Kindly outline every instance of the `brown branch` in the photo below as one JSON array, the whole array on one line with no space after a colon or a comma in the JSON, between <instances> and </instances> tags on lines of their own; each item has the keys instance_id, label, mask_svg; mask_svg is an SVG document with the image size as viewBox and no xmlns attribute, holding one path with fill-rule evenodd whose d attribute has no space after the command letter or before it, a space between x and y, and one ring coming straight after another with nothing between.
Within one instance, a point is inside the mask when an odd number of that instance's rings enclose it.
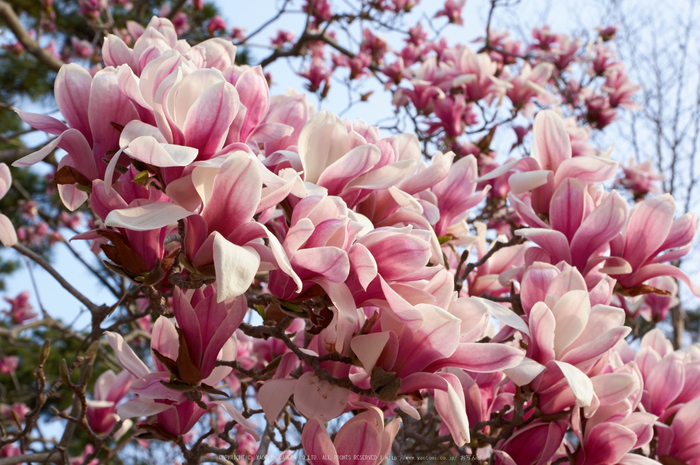
<instances>
[{"instance_id":1,"label":"brown branch","mask_svg":"<svg viewBox=\"0 0 700 465\"><path fill-rule=\"evenodd\" d=\"M24 246L20 244L17 244L12 247L19 252L32 260L43 268L57 280L62 287L88 308L93 314L101 314L103 306L98 306L76 289L55 270L43 257Z\"/></svg>"},{"instance_id":2,"label":"brown branch","mask_svg":"<svg viewBox=\"0 0 700 465\"><path fill-rule=\"evenodd\" d=\"M23 463L44 463L63 464L65 463L62 456L58 455L53 452L48 453L25 454L13 456L5 458L0 458L0 465L15 465Z\"/></svg>"},{"instance_id":3,"label":"brown branch","mask_svg":"<svg viewBox=\"0 0 700 465\"><path fill-rule=\"evenodd\" d=\"M24 49L36 57L40 62L51 70L57 72L64 63L52 55L44 49L34 40L30 36L23 26L10 4L2 0L0 0L0 17L8 26Z\"/></svg>"}]
</instances>

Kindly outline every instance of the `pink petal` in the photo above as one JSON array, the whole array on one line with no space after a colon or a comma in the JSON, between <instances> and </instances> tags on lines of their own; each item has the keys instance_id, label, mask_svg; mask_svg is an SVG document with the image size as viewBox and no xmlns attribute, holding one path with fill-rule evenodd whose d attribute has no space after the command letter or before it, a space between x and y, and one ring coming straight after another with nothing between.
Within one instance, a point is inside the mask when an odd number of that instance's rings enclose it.
<instances>
[{"instance_id":1,"label":"pink petal","mask_svg":"<svg viewBox=\"0 0 700 465\"><path fill-rule=\"evenodd\" d=\"M268 424L274 424L277 418L289 399L294 393L297 380L293 379L272 379L263 384L258 393L258 400L265 413Z\"/></svg>"},{"instance_id":2,"label":"pink petal","mask_svg":"<svg viewBox=\"0 0 700 465\"><path fill-rule=\"evenodd\" d=\"M358 242L352 246L348 255L352 271L357 275L360 284L365 291L368 285L375 279L378 273L377 263L372 255L366 247Z\"/></svg>"},{"instance_id":3,"label":"pink petal","mask_svg":"<svg viewBox=\"0 0 700 465\"><path fill-rule=\"evenodd\" d=\"M119 227L136 231L146 231L161 228L173 224L182 219L194 214L180 206L171 203L163 202L154 203L120 210L114 210L110 212L105 220L105 226Z\"/></svg>"},{"instance_id":4,"label":"pink petal","mask_svg":"<svg viewBox=\"0 0 700 465\"><path fill-rule=\"evenodd\" d=\"M438 413L446 424L456 445L460 447L470 440L469 422L466 413L464 394L460 383L457 377L448 373L444 373L439 375L447 381L445 384L447 390L435 390L433 394L435 401L435 408Z\"/></svg>"},{"instance_id":5,"label":"pink petal","mask_svg":"<svg viewBox=\"0 0 700 465\"><path fill-rule=\"evenodd\" d=\"M521 291L520 295L522 304L526 314L530 313L532 307L538 302L544 302L547 292L549 286L560 273L559 269L552 265L538 261L532 264L525 273L521 285Z\"/></svg>"},{"instance_id":6,"label":"pink petal","mask_svg":"<svg viewBox=\"0 0 700 465\"><path fill-rule=\"evenodd\" d=\"M627 218L628 204L617 192L613 191L583 222L575 234L571 242L572 264L581 270L585 269L588 259L617 235L621 230Z\"/></svg>"},{"instance_id":7,"label":"pink petal","mask_svg":"<svg viewBox=\"0 0 700 465\"><path fill-rule=\"evenodd\" d=\"M111 332L106 332L109 344L115 352L122 366L133 375L138 378L142 377L150 373L149 369L125 342L121 335Z\"/></svg>"},{"instance_id":8,"label":"pink petal","mask_svg":"<svg viewBox=\"0 0 700 465\"><path fill-rule=\"evenodd\" d=\"M434 305L418 304L414 307L425 318L419 329L412 331L404 329L401 333L399 338L400 354L393 369L400 377L422 370L430 364L451 356L459 347L459 334L461 321L446 311Z\"/></svg>"},{"instance_id":9,"label":"pink petal","mask_svg":"<svg viewBox=\"0 0 700 465\"><path fill-rule=\"evenodd\" d=\"M637 204L632 210L627 226L624 257L635 271L663 244L671 230L673 218L675 211L675 202L669 193L660 196L649 198Z\"/></svg>"},{"instance_id":10,"label":"pink petal","mask_svg":"<svg viewBox=\"0 0 700 465\"><path fill-rule=\"evenodd\" d=\"M15 229L10 220L6 215L0 213L0 242L6 247L11 247L16 244L18 240Z\"/></svg>"},{"instance_id":11,"label":"pink petal","mask_svg":"<svg viewBox=\"0 0 700 465\"><path fill-rule=\"evenodd\" d=\"M599 336L572 349L573 345L569 346L563 354L560 354L561 360L576 366L586 367L592 361L596 360L615 345L632 330L628 327L621 326L602 332L603 328L597 328L594 330ZM589 326L596 327L589 322ZM581 337L578 339L586 339L586 337Z\"/></svg>"},{"instance_id":12,"label":"pink petal","mask_svg":"<svg viewBox=\"0 0 700 465\"><path fill-rule=\"evenodd\" d=\"M292 258L292 265L296 267L300 267L328 280L335 283L343 283L347 279L350 269L350 263L346 252L336 247L316 247L318 248L302 249L297 251Z\"/></svg>"},{"instance_id":13,"label":"pink petal","mask_svg":"<svg viewBox=\"0 0 700 465\"><path fill-rule=\"evenodd\" d=\"M528 347L528 354L534 360L542 364L546 364L550 360L555 359L555 336L557 329L557 322L552 312L544 302L537 302L530 311L529 323L531 331L531 343L532 347Z\"/></svg>"},{"instance_id":14,"label":"pink petal","mask_svg":"<svg viewBox=\"0 0 700 465\"><path fill-rule=\"evenodd\" d=\"M258 254L250 247L244 247L234 244L227 240L217 232L215 232L213 247L215 269L217 280L217 287L218 297L217 302L221 302L244 294L252 283L259 268L260 258Z\"/></svg>"},{"instance_id":15,"label":"pink petal","mask_svg":"<svg viewBox=\"0 0 700 465\"><path fill-rule=\"evenodd\" d=\"M622 457L627 454L634 445L637 439L635 434L627 428L621 425L614 423L602 423L593 427L588 435L585 444L586 464L609 465L617 464Z\"/></svg>"},{"instance_id":16,"label":"pink petal","mask_svg":"<svg viewBox=\"0 0 700 465\"><path fill-rule=\"evenodd\" d=\"M8 191L12 184L12 178L10 170L8 166L4 163L0 163L0 198L4 197Z\"/></svg>"},{"instance_id":17,"label":"pink petal","mask_svg":"<svg viewBox=\"0 0 700 465\"><path fill-rule=\"evenodd\" d=\"M580 156L562 162L555 174L554 179L554 185L558 187L566 178L574 178L585 184L600 183L614 178L619 166L617 162L597 156Z\"/></svg>"},{"instance_id":18,"label":"pink petal","mask_svg":"<svg viewBox=\"0 0 700 465\"><path fill-rule=\"evenodd\" d=\"M535 118L533 130L534 141L533 146L533 157L538 160L540 167L545 170L556 171L560 164L564 161L571 158L572 149L569 136L564 126L563 120L556 112L549 110L543 110L538 113Z\"/></svg>"},{"instance_id":19,"label":"pink petal","mask_svg":"<svg viewBox=\"0 0 700 465\"><path fill-rule=\"evenodd\" d=\"M262 177L257 163L246 154L242 152L236 152L230 156L221 167L213 183L210 187L215 194L207 199L202 215L208 223L210 231L218 231L227 236L242 224L249 221L253 216L261 199L262 191ZM196 169L192 179L195 180Z\"/></svg>"},{"instance_id":20,"label":"pink petal","mask_svg":"<svg viewBox=\"0 0 700 465\"><path fill-rule=\"evenodd\" d=\"M90 146L93 141L88 114L89 99L91 94L90 90L93 78L87 70L77 64L71 63L62 66L57 75L54 86L54 92L57 105L60 112L66 120L68 126L77 130L85 137Z\"/></svg>"},{"instance_id":21,"label":"pink petal","mask_svg":"<svg viewBox=\"0 0 700 465\"><path fill-rule=\"evenodd\" d=\"M337 452L323 424L316 418L311 418L305 423L302 433L302 442L305 452L311 465L339 465L338 456Z\"/></svg>"},{"instance_id":22,"label":"pink petal","mask_svg":"<svg viewBox=\"0 0 700 465\"><path fill-rule=\"evenodd\" d=\"M239 107L239 97L235 87L227 82L222 82L210 86L204 91L188 110L182 129L188 146L199 149L201 156L214 154L223 147L228 133L228 129L234 119Z\"/></svg>"},{"instance_id":23,"label":"pink petal","mask_svg":"<svg viewBox=\"0 0 700 465\"><path fill-rule=\"evenodd\" d=\"M304 127L299 137L298 150L305 174L305 181L315 183L319 179L325 168L339 159L348 152L349 148L347 129L340 118L333 114L322 110L312 117Z\"/></svg>"},{"instance_id":24,"label":"pink petal","mask_svg":"<svg viewBox=\"0 0 700 465\"><path fill-rule=\"evenodd\" d=\"M640 387L636 377L628 373L605 373L591 378L594 390L602 406L615 404L622 401Z\"/></svg>"},{"instance_id":25,"label":"pink petal","mask_svg":"<svg viewBox=\"0 0 700 465\"><path fill-rule=\"evenodd\" d=\"M504 374L517 386L524 386L530 383L541 373L545 370L545 366L531 359L524 357L521 363L515 367L504 370Z\"/></svg>"},{"instance_id":26,"label":"pink petal","mask_svg":"<svg viewBox=\"0 0 700 465\"><path fill-rule=\"evenodd\" d=\"M558 300L551 310L556 320L556 328L554 340L554 347L555 353L559 356L569 344L575 340L584 330L588 321L590 310L591 312L587 291L575 290L567 293Z\"/></svg>"},{"instance_id":27,"label":"pink petal","mask_svg":"<svg viewBox=\"0 0 700 465\"><path fill-rule=\"evenodd\" d=\"M241 74L236 82L236 88L240 94L240 100L246 109L245 118L239 132L239 140L246 141L250 135L261 122L267 113L269 105L269 88L263 70L259 65L248 69Z\"/></svg>"},{"instance_id":28,"label":"pink petal","mask_svg":"<svg viewBox=\"0 0 700 465\"><path fill-rule=\"evenodd\" d=\"M26 112L16 109L14 110L22 120L29 125L34 128L52 135L59 135L69 128L62 122L50 116L39 114Z\"/></svg>"},{"instance_id":29,"label":"pink petal","mask_svg":"<svg viewBox=\"0 0 700 465\"><path fill-rule=\"evenodd\" d=\"M660 416L682 391L684 380L684 361L672 353L665 356L651 371L645 379L645 389L649 394L649 412Z\"/></svg>"},{"instance_id":30,"label":"pink petal","mask_svg":"<svg viewBox=\"0 0 700 465\"><path fill-rule=\"evenodd\" d=\"M550 207L550 220L552 228L563 233L570 243L584 218L586 194L585 185L578 180L573 178L568 178L556 189L552 197Z\"/></svg>"},{"instance_id":31,"label":"pink petal","mask_svg":"<svg viewBox=\"0 0 700 465\"><path fill-rule=\"evenodd\" d=\"M237 47L227 40L217 37L215 37L201 42L192 48L202 49L205 59L206 67L211 68L215 68L223 71L231 67L234 63Z\"/></svg>"},{"instance_id":32,"label":"pink petal","mask_svg":"<svg viewBox=\"0 0 700 465\"><path fill-rule=\"evenodd\" d=\"M103 60L107 66L117 67L123 64L131 64L133 52L125 43L121 38L113 34L109 34L103 42L102 50L101 51Z\"/></svg>"},{"instance_id":33,"label":"pink petal","mask_svg":"<svg viewBox=\"0 0 700 465\"><path fill-rule=\"evenodd\" d=\"M140 398L136 398L118 407L117 411L118 415L122 418L145 417L155 415L171 408L173 406L163 403L159 403Z\"/></svg>"},{"instance_id":34,"label":"pink petal","mask_svg":"<svg viewBox=\"0 0 700 465\"><path fill-rule=\"evenodd\" d=\"M593 385L590 378L573 365L555 360L554 362L559 368L564 376L576 399L577 406L582 407L588 407L592 404L594 394Z\"/></svg>"},{"instance_id":35,"label":"pink petal","mask_svg":"<svg viewBox=\"0 0 700 465\"><path fill-rule=\"evenodd\" d=\"M148 136L140 136L130 142L126 152L129 156L145 163L158 167L162 167L185 166L193 162L196 158L198 153L196 149L189 147L167 144L162 144L153 137Z\"/></svg>"},{"instance_id":36,"label":"pink petal","mask_svg":"<svg viewBox=\"0 0 700 465\"><path fill-rule=\"evenodd\" d=\"M514 195L518 195L533 190L550 182L552 178L552 172L545 170L538 170L534 171L531 171L513 174L507 179L510 187L510 192Z\"/></svg>"},{"instance_id":37,"label":"pink petal","mask_svg":"<svg viewBox=\"0 0 700 465\"><path fill-rule=\"evenodd\" d=\"M203 343L204 352L201 356L202 361L200 369L203 374L213 370L219 353L231 337L245 316L248 309L245 295L238 296L227 310L227 305L214 303L215 293L196 305L195 312L201 328L201 339Z\"/></svg>"},{"instance_id":38,"label":"pink petal","mask_svg":"<svg viewBox=\"0 0 700 465\"><path fill-rule=\"evenodd\" d=\"M527 238L538 245L549 254L553 263L564 261L571 264L571 251L566 237L561 232L547 229L529 228L531 229L520 229L515 231L515 234Z\"/></svg>"},{"instance_id":39,"label":"pink petal","mask_svg":"<svg viewBox=\"0 0 700 465\"><path fill-rule=\"evenodd\" d=\"M260 437L255 429L254 425L248 420L230 403L227 401L224 400L220 401L214 401L210 403L221 406L238 424L239 424L249 433L252 435L255 441L259 441Z\"/></svg>"},{"instance_id":40,"label":"pink petal","mask_svg":"<svg viewBox=\"0 0 700 465\"><path fill-rule=\"evenodd\" d=\"M381 332L355 336L351 341L351 349L360 361L366 373L371 374L372 370L379 359L390 337L390 332Z\"/></svg>"},{"instance_id":41,"label":"pink petal","mask_svg":"<svg viewBox=\"0 0 700 465\"><path fill-rule=\"evenodd\" d=\"M408 194L412 195L437 185L445 181L446 176L452 172L454 153L450 152L444 154L440 152L436 152L431 161L430 166L403 180L397 184L397 187ZM407 159L391 165L397 165L404 162L404 166L413 166L412 160ZM476 170L473 174L476 176Z\"/></svg>"},{"instance_id":42,"label":"pink petal","mask_svg":"<svg viewBox=\"0 0 700 465\"><path fill-rule=\"evenodd\" d=\"M444 367L458 367L471 372L480 373L493 373L518 366L523 360L524 353L516 348L507 345L496 343L460 343L455 351L448 358L433 363L428 367L428 371L437 370Z\"/></svg>"},{"instance_id":43,"label":"pink petal","mask_svg":"<svg viewBox=\"0 0 700 465\"><path fill-rule=\"evenodd\" d=\"M101 161L109 151L118 149L120 133L111 123L115 123L124 126L132 120L138 119L138 113L129 99L120 91L116 71L112 70L102 70L95 75L91 85L88 110L90 128L93 139L92 148L98 164L103 171L105 164Z\"/></svg>"},{"instance_id":44,"label":"pink petal","mask_svg":"<svg viewBox=\"0 0 700 465\"><path fill-rule=\"evenodd\" d=\"M694 213L688 212L673 221L671 229L667 237L664 242L659 248L654 255L663 251L666 250L685 246L691 243L697 230L698 220Z\"/></svg>"},{"instance_id":45,"label":"pink petal","mask_svg":"<svg viewBox=\"0 0 700 465\"><path fill-rule=\"evenodd\" d=\"M277 123L265 123L256 127L252 134L249 135L249 140L259 143L269 144L270 142L274 142L287 137L293 133L294 129L293 127L285 124ZM266 153L273 153L267 151L266 149Z\"/></svg>"},{"instance_id":46,"label":"pink petal","mask_svg":"<svg viewBox=\"0 0 700 465\"><path fill-rule=\"evenodd\" d=\"M70 211L74 211L84 203L88 198L87 193L78 189L76 185L71 185L64 184L56 186L59 192L59 195L65 207Z\"/></svg>"},{"instance_id":47,"label":"pink petal","mask_svg":"<svg viewBox=\"0 0 700 465\"><path fill-rule=\"evenodd\" d=\"M349 422L342 427L336 436L334 442L336 453L340 456L344 456L351 457L351 459L342 461L343 465L374 465L377 460L381 447L381 437L377 435L377 430L369 421L361 421Z\"/></svg>"},{"instance_id":48,"label":"pink petal","mask_svg":"<svg viewBox=\"0 0 700 465\"><path fill-rule=\"evenodd\" d=\"M14 162L11 166L20 167L25 167L30 166L44 159L54 150L59 147L67 151L70 157L79 163L79 170L90 178L98 178L92 151L87 141L82 134L75 129L69 129L50 142L41 149Z\"/></svg>"},{"instance_id":49,"label":"pink petal","mask_svg":"<svg viewBox=\"0 0 700 465\"><path fill-rule=\"evenodd\" d=\"M316 184L327 188L330 195L340 195L350 181L372 169L377 163L381 156L379 149L374 144L364 144L354 148L326 168L316 182Z\"/></svg>"},{"instance_id":50,"label":"pink petal","mask_svg":"<svg viewBox=\"0 0 700 465\"><path fill-rule=\"evenodd\" d=\"M350 394L349 390L334 385L320 379L313 372L305 372L297 381L294 391L294 403L300 413L309 418L317 417L324 421L329 421L341 415L347 405Z\"/></svg>"}]
</instances>

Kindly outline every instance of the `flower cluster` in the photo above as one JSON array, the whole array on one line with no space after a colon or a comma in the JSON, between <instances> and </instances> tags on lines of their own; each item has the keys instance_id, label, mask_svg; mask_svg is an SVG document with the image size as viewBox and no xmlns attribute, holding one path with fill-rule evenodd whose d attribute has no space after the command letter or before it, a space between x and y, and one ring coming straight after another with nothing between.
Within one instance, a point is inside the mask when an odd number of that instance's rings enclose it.
<instances>
[{"instance_id":1,"label":"flower cluster","mask_svg":"<svg viewBox=\"0 0 700 465\"><path fill-rule=\"evenodd\" d=\"M56 136L45 148L14 163L17 167L33 165L58 147L66 151L54 179L64 205L72 211L87 202L96 220L96 228L77 237L97 243L112 268L141 289L150 289L162 297L161 313L150 328L151 368L140 359L118 332L106 335L125 371L102 375L87 414L94 432L109 432L118 418L155 417L137 427L158 439L181 441L205 413L223 409L254 439L260 439L254 424L229 401L212 398L250 395L242 385L251 385L270 429L293 416L310 463L381 463L390 452L403 422L432 417L435 437L451 436L447 451L464 451L467 444L480 457L506 464L550 463L574 456L577 464L658 463L631 453L632 449L691 463L698 446L691 427L700 415L696 348L674 353L657 331L646 336L637 354L626 343L624 299L644 294L670 294L658 280L681 279L699 296L700 290L672 262L688 253L698 222L691 213L674 219L675 205L671 195L651 196L631 209L618 193L604 190L602 183L614 178L618 168L608 152L599 154L581 148L581 132L553 110L539 111L534 119L532 156L493 166L481 155L438 151L426 162L415 134L382 135L377 128L311 108L302 94L271 96L263 69L235 64L236 46L216 36L193 47L178 39L173 23L155 17L131 46L113 34L105 39L102 54L106 67L93 75L75 64L64 65L55 81L56 102L66 123L48 116L19 112L29 125ZM484 53L436 45L417 71L409 71L408 51L397 71L412 84L396 91L395 101L440 118L431 128L456 140L474 121L474 102L493 104L505 96L526 113L534 110L533 100L557 106L545 87L578 58L579 43L544 29L534 32L535 44L527 50L540 61L511 75L504 50L519 48L503 37L490 38ZM606 76L605 96L589 95L586 101L604 98L603 110L628 105L631 90L621 69L602 57L602 45L594 74ZM488 248L486 224L467 221L489 195L509 199L509 224ZM362 47L369 62L380 64L387 45L366 30ZM439 15L460 23L461 1L449 1ZM313 21L328 21L331 3L313 2ZM353 413L332 438L325 424L349 412ZM667 313L669 302L649 304L652 314ZM426 47L415 30L413 47ZM250 323L253 312L263 319L258 327ZM289 39L280 33L279 47Z\"/></svg>"}]
</instances>

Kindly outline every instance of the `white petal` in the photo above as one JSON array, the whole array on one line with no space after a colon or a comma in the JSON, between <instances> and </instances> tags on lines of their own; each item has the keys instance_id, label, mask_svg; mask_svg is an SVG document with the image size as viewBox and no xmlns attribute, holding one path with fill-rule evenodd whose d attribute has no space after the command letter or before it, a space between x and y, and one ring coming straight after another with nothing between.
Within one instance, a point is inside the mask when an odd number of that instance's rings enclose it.
<instances>
[{"instance_id":1,"label":"white petal","mask_svg":"<svg viewBox=\"0 0 700 465\"><path fill-rule=\"evenodd\" d=\"M145 231L162 228L194 214L179 205L163 202L158 202L146 205L111 211L108 215L105 221L105 226L120 227L136 231Z\"/></svg>"}]
</instances>

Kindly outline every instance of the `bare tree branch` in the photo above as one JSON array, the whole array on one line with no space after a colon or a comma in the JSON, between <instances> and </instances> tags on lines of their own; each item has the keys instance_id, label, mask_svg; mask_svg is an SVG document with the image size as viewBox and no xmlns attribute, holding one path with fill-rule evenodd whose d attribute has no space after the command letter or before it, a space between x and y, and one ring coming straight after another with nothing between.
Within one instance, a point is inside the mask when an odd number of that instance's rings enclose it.
<instances>
[{"instance_id":1,"label":"bare tree branch","mask_svg":"<svg viewBox=\"0 0 700 465\"><path fill-rule=\"evenodd\" d=\"M10 4L2 0L0 0L0 16L8 26L24 49L36 57L40 62L56 73L62 67L64 63L52 55L44 49L34 40L30 36L23 26Z\"/></svg>"}]
</instances>

